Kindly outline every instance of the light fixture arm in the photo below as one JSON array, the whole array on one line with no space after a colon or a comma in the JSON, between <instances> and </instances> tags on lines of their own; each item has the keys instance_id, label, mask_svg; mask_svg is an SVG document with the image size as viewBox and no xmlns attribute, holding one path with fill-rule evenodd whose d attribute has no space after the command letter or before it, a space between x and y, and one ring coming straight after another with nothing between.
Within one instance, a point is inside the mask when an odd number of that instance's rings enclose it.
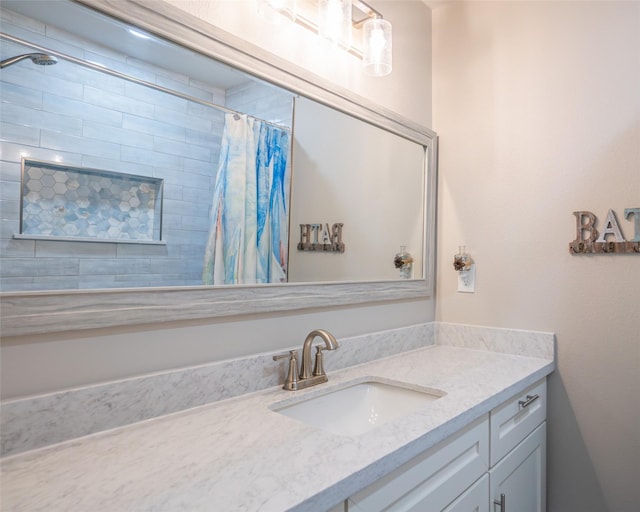
<instances>
[{"instance_id":1,"label":"light fixture arm","mask_svg":"<svg viewBox=\"0 0 640 512\"><path fill-rule=\"evenodd\" d=\"M367 3L362 0L352 0L352 6L361 12L366 16L363 18L358 20L352 19L352 24L354 28L360 28L370 19L381 19L383 18L382 14Z\"/></svg>"}]
</instances>

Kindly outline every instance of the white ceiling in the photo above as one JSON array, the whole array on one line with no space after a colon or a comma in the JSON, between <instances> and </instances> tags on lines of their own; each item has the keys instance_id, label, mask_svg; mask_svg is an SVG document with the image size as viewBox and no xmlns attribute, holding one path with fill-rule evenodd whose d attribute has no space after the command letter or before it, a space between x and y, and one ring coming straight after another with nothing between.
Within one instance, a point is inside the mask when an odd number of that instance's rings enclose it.
<instances>
[{"instance_id":1,"label":"white ceiling","mask_svg":"<svg viewBox=\"0 0 640 512\"><path fill-rule=\"evenodd\" d=\"M434 9L446 3L452 2L457 0L420 0L432 9Z\"/></svg>"},{"instance_id":2,"label":"white ceiling","mask_svg":"<svg viewBox=\"0 0 640 512\"><path fill-rule=\"evenodd\" d=\"M139 60L145 61L175 72L184 74L223 89L227 89L251 80L249 76L202 55L153 36L148 39L139 38L132 34L128 25L78 4L67 1L33 0L2 0L2 7L56 27Z\"/></svg>"}]
</instances>

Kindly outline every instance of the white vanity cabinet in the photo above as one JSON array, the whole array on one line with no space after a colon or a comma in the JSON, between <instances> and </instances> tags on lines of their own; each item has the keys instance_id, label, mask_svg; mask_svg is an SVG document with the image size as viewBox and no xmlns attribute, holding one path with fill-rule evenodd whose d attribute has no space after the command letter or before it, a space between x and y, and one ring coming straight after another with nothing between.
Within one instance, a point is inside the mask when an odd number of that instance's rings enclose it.
<instances>
[{"instance_id":1,"label":"white vanity cabinet","mask_svg":"<svg viewBox=\"0 0 640 512\"><path fill-rule=\"evenodd\" d=\"M546 505L546 380L543 380L516 397L493 410L490 415L491 449L490 492L490 502L495 505L495 512L545 512ZM502 498L505 506L498 506Z\"/></svg>"},{"instance_id":2,"label":"white vanity cabinet","mask_svg":"<svg viewBox=\"0 0 640 512\"><path fill-rule=\"evenodd\" d=\"M330 512L379 512L383 511L410 512L544 512L546 508L546 381L544 379L491 411L491 412L350 498Z\"/></svg>"},{"instance_id":3,"label":"white vanity cabinet","mask_svg":"<svg viewBox=\"0 0 640 512\"><path fill-rule=\"evenodd\" d=\"M489 460L489 427L488 414L452 436L444 442L425 452L372 485L347 500L347 511L352 512L397 511L440 512L487 471Z\"/></svg>"}]
</instances>

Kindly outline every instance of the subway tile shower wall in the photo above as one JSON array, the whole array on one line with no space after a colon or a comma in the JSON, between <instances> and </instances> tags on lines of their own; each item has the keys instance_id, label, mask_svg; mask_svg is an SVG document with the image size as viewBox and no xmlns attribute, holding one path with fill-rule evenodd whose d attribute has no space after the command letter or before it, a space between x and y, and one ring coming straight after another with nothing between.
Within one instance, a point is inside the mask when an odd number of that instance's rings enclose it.
<instances>
[{"instance_id":1,"label":"subway tile shower wall","mask_svg":"<svg viewBox=\"0 0 640 512\"><path fill-rule=\"evenodd\" d=\"M0 290L6 291L103 288L145 286L200 285L209 218L224 119L222 111L60 59L56 66L36 66L27 61L2 69L0 96L2 100L0 183L1 226L0 249L3 263L0 267ZM62 241L13 239L13 235L20 232L20 177L22 157L34 160L164 179L164 193L162 222L164 245L138 245L106 242ZM16 13L2 9L2 32L89 61L99 62L112 69L210 102L241 110L258 117L291 126L291 95L266 84L255 82L226 90L118 53ZM4 58L34 50L3 40L1 51Z\"/></svg>"}]
</instances>

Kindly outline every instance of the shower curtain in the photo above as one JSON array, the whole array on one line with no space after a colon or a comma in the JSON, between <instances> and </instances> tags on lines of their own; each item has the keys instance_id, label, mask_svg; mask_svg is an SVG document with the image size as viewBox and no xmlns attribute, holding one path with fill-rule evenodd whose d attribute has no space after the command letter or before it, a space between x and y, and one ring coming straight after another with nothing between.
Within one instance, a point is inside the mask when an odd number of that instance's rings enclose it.
<instances>
[{"instance_id":1,"label":"shower curtain","mask_svg":"<svg viewBox=\"0 0 640 512\"><path fill-rule=\"evenodd\" d=\"M245 284L286 282L287 276L288 240L288 210L290 175L288 160L290 137L287 131L246 115L226 114L219 162L210 217L210 227L205 253L203 273L203 284Z\"/></svg>"}]
</instances>

